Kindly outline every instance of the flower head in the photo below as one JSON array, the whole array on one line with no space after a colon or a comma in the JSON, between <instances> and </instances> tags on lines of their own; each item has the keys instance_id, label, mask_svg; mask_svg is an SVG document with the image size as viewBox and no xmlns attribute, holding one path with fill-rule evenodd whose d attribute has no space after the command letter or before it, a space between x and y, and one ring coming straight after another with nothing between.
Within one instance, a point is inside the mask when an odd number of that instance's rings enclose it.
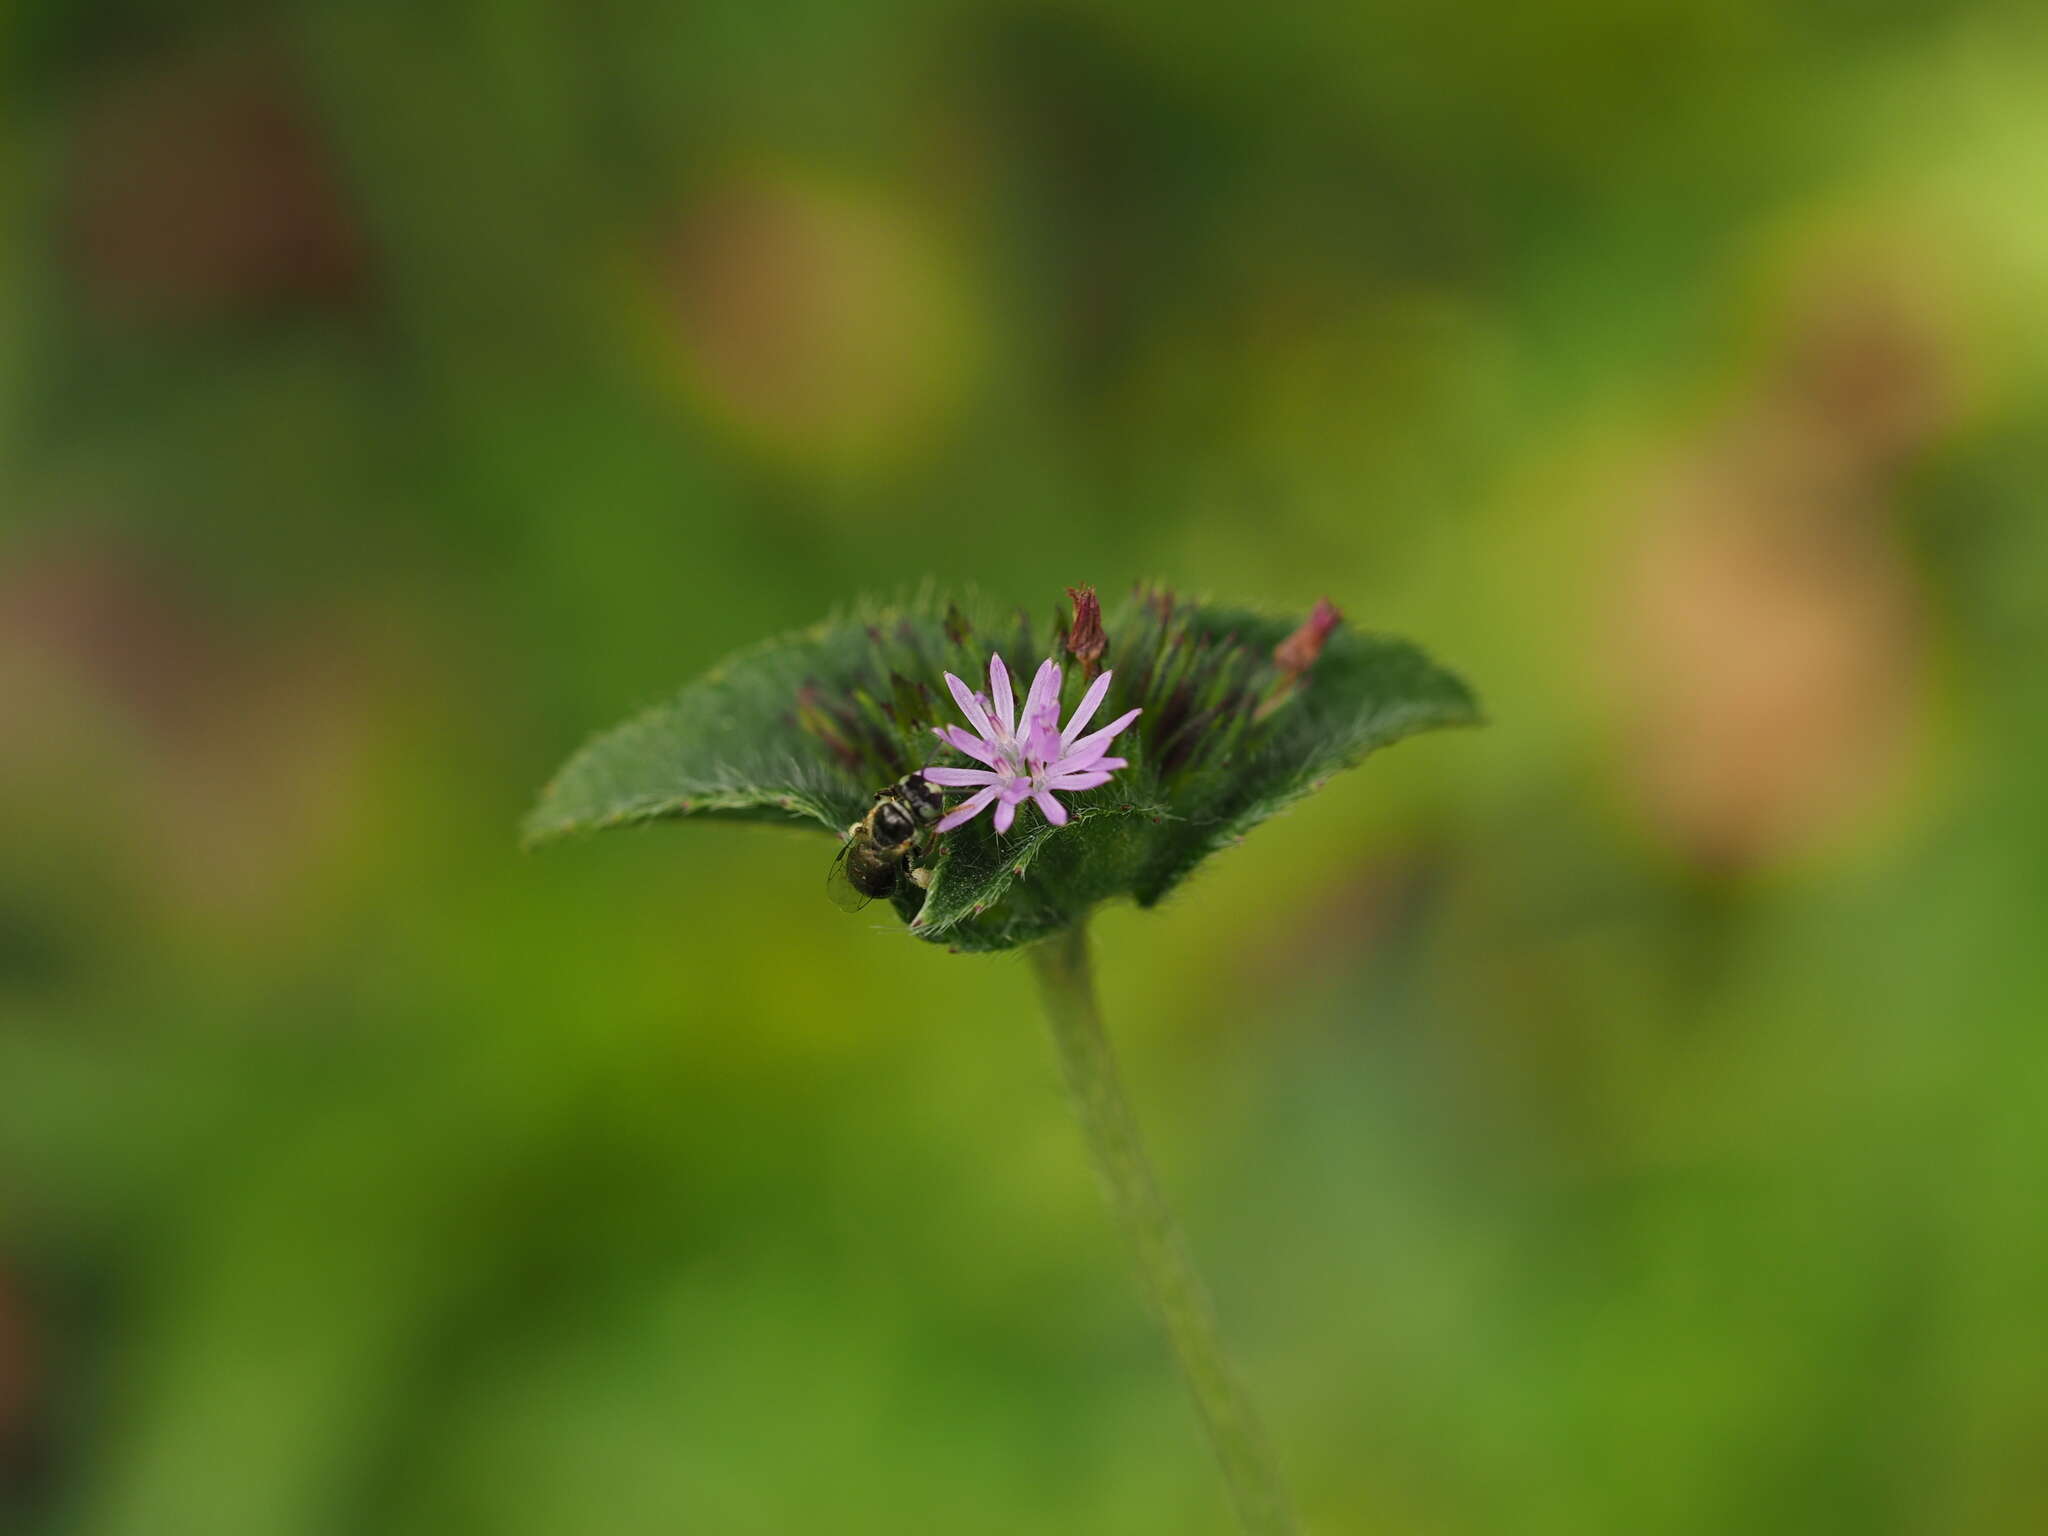
<instances>
[{"instance_id":1,"label":"flower head","mask_svg":"<svg viewBox=\"0 0 2048 1536\"><path fill-rule=\"evenodd\" d=\"M1479 710L1466 685L1406 642L1343 627L1326 603L1305 623L1141 588L1112 612L1079 586L1054 623L973 598L955 604L931 589L900 605L857 604L847 615L745 651L663 704L592 742L564 767L527 822L531 841L673 817L806 820L837 835L870 816L907 773L951 792L931 824L959 830L949 855L906 869L889 900L918 939L974 952L1010 949L1060 933L1099 904L1125 897L1149 908L1265 819L1373 751L1421 730L1475 722ZM1052 658L1021 679L989 655L994 633L1017 655ZM947 669L958 710L948 710L938 683ZM1022 807L1027 835L996 837L1012 830ZM917 794L915 812L931 813L930 795Z\"/></svg>"},{"instance_id":2,"label":"flower head","mask_svg":"<svg viewBox=\"0 0 2048 1536\"><path fill-rule=\"evenodd\" d=\"M1065 825L1070 813L1053 794L1085 791L1106 783L1128 760L1105 755L1110 742L1143 712L1134 708L1093 733L1082 735L1106 696L1113 673L1104 672L1096 678L1063 728L1058 720L1062 670L1050 657L1041 663L1018 712L1007 667L998 654L989 663L989 695L977 695L957 675L947 672L944 680L973 731L956 726L936 727L933 734L985 767L924 769L926 781L947 788L972 788L977 792L937 823L940 833L962 825L993 803L995 831L1008 832L1021 802L1031 799L1052 826Z\"/></svg>"}]
</instances>

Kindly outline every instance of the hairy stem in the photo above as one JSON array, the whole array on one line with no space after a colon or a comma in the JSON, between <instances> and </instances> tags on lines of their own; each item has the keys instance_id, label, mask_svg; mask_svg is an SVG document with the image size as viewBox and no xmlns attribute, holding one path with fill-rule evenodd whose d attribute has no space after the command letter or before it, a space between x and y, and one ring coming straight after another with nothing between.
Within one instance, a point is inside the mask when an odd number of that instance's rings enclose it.
<instances>
[{"instance_id":1,"label":"hairy stem","mask_svg":"<svg viewBox=\"0 0 2048 1536\"><path fill-rule=\"evenodd\" d=\"M1210 1300L1189 1258L1184 1241L1161 1196L1125 1093L1096 997L1085 925L1078 923L1030 950L1064 1075L1110 1205L1132 1244L1144 1285L1169 1338L1220 1467L1243 1530L1253 1536L1291 1536L1297 1528L1280 1474L1254 1411L1224 1353Z\"/></svg>"}]
</instances>

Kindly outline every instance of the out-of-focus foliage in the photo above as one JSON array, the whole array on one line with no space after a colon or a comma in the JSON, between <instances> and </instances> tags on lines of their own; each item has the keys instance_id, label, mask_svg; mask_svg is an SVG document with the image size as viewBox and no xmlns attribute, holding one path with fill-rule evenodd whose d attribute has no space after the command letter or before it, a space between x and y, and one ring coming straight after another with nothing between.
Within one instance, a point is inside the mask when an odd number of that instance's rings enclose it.
<instances>
[{"instance_id":1,"label":"out-of-focus foliage","mask_svg":"<svg viewBox=\"0 0 2048 1536\"><path fill-rule=\"evenodd\" d=\"M0 1529L33 1533L1219 1532L1214 1480L1091 1188L1019 968L942 954L826 904L818 840L714 824L525 858L506 832L589 725L647 706L736 646L924 577L1037 604L1064 583L1149 578L1283 613L1333 592L1361 631L1411 633L1485 690L1491 730L1413 741L1276 821L1164 907L1097 924L1107 1011L1229 1330L1316 1532L2011 1532L2047 1526L2048 980L2037 951L2048 908L2048 518L2048 50L2032 3L1321 6L785 4L20 4L0 17Z\"/></svg>"}]
</instances>

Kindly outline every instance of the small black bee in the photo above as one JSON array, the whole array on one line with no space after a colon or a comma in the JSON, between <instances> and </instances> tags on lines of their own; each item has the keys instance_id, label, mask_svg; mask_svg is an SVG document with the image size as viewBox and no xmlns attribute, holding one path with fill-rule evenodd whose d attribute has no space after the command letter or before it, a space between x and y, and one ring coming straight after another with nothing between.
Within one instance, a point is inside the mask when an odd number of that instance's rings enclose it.
<instances>
[{"instance_id":1,"label":"small black bee","mask_svg":"<svg viewBox=\"0 0 2048 1536\"><path fill-rule=\"evenodd\" d=\"M945 812L942 794L915 772L876 792L873 805L864 818L850 826L826 880L829 895L843 910L857 911L871 899L893 895L906 871L913 882L921 887L931 878L929 870L910 867L911 856L920 851L926 829Z\"/></svg>"}]
</instances>

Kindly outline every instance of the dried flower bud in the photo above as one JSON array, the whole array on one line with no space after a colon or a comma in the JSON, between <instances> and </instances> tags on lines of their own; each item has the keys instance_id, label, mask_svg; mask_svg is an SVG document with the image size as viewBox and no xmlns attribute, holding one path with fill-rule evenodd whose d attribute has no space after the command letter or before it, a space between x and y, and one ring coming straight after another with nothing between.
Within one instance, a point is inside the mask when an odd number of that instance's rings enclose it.
<instances>
[{"instance_id":1,"label":"dried flower bud","mask_svg":"<svg viewBox=\"0 0 2048 1536\"><path fill-rule=\"evenodd\" d=\"M1326 597L1319 599L1310 617L1274 649L1274 663L1284 677L1291 681L1299 678L1309 670L1321 653L1329 635L1343 621L1341 612Z\"/></svg>"},{"instance_id":2,"label":"dried flower bud","mask_svg":"<svg viewBox=\"0 0 2048 1536\"><path fill-rule=\"evenodd\" d=\"M1101 660L1108 648L1108 640L1102 624L1100 603L1093 586L1066 589L1074 607L1074 616L1071 628L1066 637L1066 649L1081 665L1083 678L1092 681L1099 672Z\"/></svg>"}]
</instances>

